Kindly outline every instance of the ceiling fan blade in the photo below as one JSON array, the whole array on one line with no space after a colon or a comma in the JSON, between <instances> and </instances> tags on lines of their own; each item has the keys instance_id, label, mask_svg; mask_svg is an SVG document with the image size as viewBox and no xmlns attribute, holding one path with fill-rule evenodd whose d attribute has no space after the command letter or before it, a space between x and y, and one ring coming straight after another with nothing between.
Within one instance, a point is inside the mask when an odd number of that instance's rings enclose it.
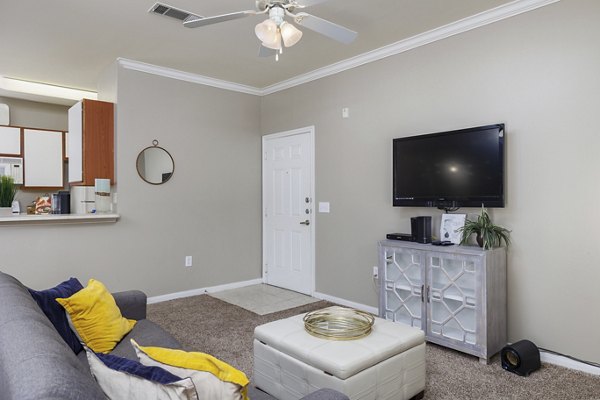
<instances>
[{"instance_id":1,"label":"ceiling fan blade","mask_svg":"<svg viewBox=\"0 0 600 400\"><path fill-rule=\"evenodd\" d=\"M271 49L261 45L260 47L258 56L261 57L271 57L276 55L277 51L278 50Z\"/></svg>"},{"instance_id":2,"label":"ceiling fan blade","mask_svg":"<svg viewBox=\"0 0 600 400\"><path fill-rule=\"evenodd\" d=\"M307 7L318 4L323 3L330 0L298 0L293 2L297 7L302 8Z\"/></svg>"},{"instance_id":3,"label":"ceiling fan blade","mask_svg":"<svg viewBox=\"0 0 600 400\"><path fill-rule=\"evenodd\" d=\"M293 16L296 23L323 35L343 43L348 44L355 40L358 34L358 33L342 26L321 18L302 12L294 15Z\"/></svg>"},{"instance_id":4,"label":"ceiling fan blade","mask_svg":"<svg viewBox=\"0 0 600 400\"><path fill-rule=\"evenodd\" d=\"M248 11L243 11L231 13L216 16L201 18L203 17L195 17L193 16L184 21L184 26L190 28L195 28L218 23L236 19L238 19L257 14L256 10L246 10Z\"/></svg>"}]
</instances>

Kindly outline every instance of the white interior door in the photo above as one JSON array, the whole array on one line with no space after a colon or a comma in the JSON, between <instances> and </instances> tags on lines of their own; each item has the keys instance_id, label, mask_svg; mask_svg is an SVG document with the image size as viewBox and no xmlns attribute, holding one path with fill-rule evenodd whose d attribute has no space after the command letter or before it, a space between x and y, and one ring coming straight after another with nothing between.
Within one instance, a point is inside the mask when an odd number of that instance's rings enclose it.
<instances>
[{"instance_id":1,"label":"white interior door","mask_svg":"<svg viewBox=\"0 0 600 400\"><path fill-rule=\"evenodd\" d=\"M263 267L264 281L272 285L311 295L314 291L314 220L313 216L314 188L314 126L263 137Z\"/></svg>"}]
</instances>

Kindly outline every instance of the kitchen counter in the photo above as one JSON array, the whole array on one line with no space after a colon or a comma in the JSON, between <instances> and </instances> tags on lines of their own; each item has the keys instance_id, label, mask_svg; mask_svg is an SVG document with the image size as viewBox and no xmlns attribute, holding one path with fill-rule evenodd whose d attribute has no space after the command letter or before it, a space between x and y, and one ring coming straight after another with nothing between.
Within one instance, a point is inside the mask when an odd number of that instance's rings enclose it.
<instances>
[{"instance_id":1,"label":"kitchen counter","mask_svg":"<svg viewBox=\"0 0 600 400\"><path fill-rule=\"evenodd\" d=\"M33 215L21 214L3 217L0 217L0 226L19 225L48 224L71 224L94 223L115 223L120 218L119 214L110 213L106 214L61 214Z\"/></svg>"}]
</instances>

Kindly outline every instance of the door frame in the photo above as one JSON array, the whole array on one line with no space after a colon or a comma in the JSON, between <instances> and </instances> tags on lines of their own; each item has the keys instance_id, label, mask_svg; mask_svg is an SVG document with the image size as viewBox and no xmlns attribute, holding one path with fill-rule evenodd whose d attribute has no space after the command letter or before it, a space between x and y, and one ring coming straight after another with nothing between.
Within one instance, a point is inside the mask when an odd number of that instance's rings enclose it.
<instances>
[{"instance_id":1,"label":"door frame","mask_svg":"<svg viewBox=\"0 0 600 400\"><path fill-rule=\"evenodd\" d=\"M311 297L316 291L316 276L315 272L316 256L316 243L315 238L316 228L316 216L317 206L315 198L315 125L292 130L275 133L262 136L261 157L261 167L262 171L261 176L262 197L261 206L262 232L262 277L263 283L267 283L266 248L267 238L266 240L265 217L266 210L265 201L265 158L266 160L265 147L267 141L275 140L281 138L303 134L308 135L308 139L310 152L309 163L309 175L311 182L309 186L312 210L311 215L311 224L308 226L310 230L310 254L309 256L310 288L309 287Z\"/></svg>"}]
</instances>

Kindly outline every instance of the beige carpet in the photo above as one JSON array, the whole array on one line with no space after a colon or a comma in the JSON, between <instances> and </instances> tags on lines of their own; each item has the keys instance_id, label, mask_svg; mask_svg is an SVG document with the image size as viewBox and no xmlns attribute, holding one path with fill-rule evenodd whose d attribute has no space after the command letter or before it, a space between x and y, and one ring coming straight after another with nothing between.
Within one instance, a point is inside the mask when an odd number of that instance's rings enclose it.
<instances>
[{"instance_id":1,"label":"beige carpet","mask_svg":"<svg viewBox=\"0 0 600 400\"><path fill-rule=\"evenodd\" d=\"M455 400L485 399L536 400L567 400L574 399L583 400L600 399L600 377L590 375L551 365L543 365L542 369L525 378L503 371L497 358L488 366L480 364L477 358L438 346L427 344L427 374L426 399ZM251 378L252 372L252 336L254 327L260 324L331 305L323 301L271 314L261 316L207 295L193 297L148 305L148 318L157 323L176 337L186 349L209 353L235 366L243 371Z\"/></svg>"}]
</instances>

